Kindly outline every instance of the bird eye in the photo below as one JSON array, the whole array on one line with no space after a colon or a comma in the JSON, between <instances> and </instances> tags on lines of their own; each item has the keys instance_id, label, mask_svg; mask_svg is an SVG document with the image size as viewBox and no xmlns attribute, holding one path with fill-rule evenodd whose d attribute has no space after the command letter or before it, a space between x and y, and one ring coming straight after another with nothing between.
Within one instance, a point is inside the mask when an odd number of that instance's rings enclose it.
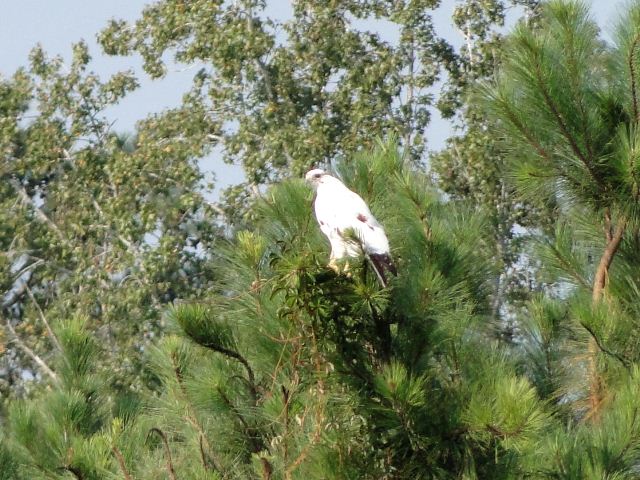
<instances>
[{"instance_id":1,"label":"bird eye","mask_svg":"<svg viewBox=\"0 0 640 480\"><path fill-rule=\"evenodd\" d=\"M313 176L316 178L320 178L322 175L319 173L317 173Z\"/></svg>"}]
</instances>

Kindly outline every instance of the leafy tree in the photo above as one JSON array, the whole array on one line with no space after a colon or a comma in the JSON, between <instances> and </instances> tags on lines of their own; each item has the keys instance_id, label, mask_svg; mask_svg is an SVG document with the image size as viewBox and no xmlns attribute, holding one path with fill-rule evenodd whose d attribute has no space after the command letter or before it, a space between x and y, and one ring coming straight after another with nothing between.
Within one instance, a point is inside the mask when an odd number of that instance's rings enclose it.
<instances>
[{"instance_id":1,"label":"leafy tree","mask_svg":"<svg viewBox=\"0 0 640 480\"><path fill-rule=\"evenodd\" d=\"M111 353L102 364L114 374L113 381L127 387L140 373L139 352L160 328L160 312L176 297L187 298L214 278L203 269L204 249L209 249L217 231L211 224L212 215L199 188L202 178L195 162L206 150L207 128L197 118L198 105L188 105L140 122L135 136L127 140L111 131L103 112L138 85L130 72L118 73L104 82L88 70L89 55L85 44L75 44L72 64L65 66L60 58L48 59L39 47L31 53L31 66L0 82L0 150L0 201L3 207L0 214L0 273L2 293L2 390L4 399L11 392L23 393L31 377L55 381L55 374L48 364L51 352L59 349L52 333L56 322L78 315L88 317L92 329Z\"/></svg>"},{"instance_id":2,"label":"leafy tree","mask_svg":"<svg viewBox=\"0 0 640 480\"><path fill-rule=\"evenodd\" d=\"M146 7L140 19L132 24L115 19L100 35L100 41L106 53L120 55L141 54L147 74L156 79L166 73L168 57L177 63L202 67L194 79L194 88L206 120L217 127L208 139L221 150L226 161L242 166L248 183L226 191L227 214L231 220L239 220L238 205L262 185L293 173L299 175L314 165L327 164L339 157L350 158L351 153L374 143L378 135L397 134L415 162L424 160L425 129L433 101L430 89L438 79L442 69L454 68L454 58L451 47L435 33L430 11L438 6L438 0L398 1L391 2L384 0L331 2L311 0L293 2L291 19L271 18L263 0L243 0L238 2L161 0ZM366 19L383 23L399 35L393 42L382 39L380 34L360 29L360 22Z\"/></svg>"},{"instance_id":3,"label":"leafy tree","mask_svg":"<svg viewBox=\"0 0 640 480\"><path fill-rule=\"evenodd\" d=\"M32 372L49 380L28 399L11 399L1 426L0 478L196 478L389 478L601 479L637 477L640 447L637 399L640 392L638 329L638 189L635 181L638 110L636 98L637 47L640 3L632 3L612 46L605 43L581 2L553 1L540 8L534 25L522 23L507 37L496 79L485 84L483 105L490 117L476 124L507 165L488 172L486 184L443 200L416 162L416 144L402 137L354 155L343 143L335 173L365 198L388 232L400 275L382 290L363 258L347 278L327 268L328 247L311 214L312 191L299 180L289 179L262 191L252 208L252 230L237 229L221 240L197 188L201 179L194 161L210 150L212 138L229 128L203 106L204 93L213 85L204 75L180 108L143 120L131 142L111 133L99 113L119 96L110 91L115 81L123 95L136 84L127 74L103 83L86 71L87 50L80 44L70 71L35 50L31 68L0 84L3 172L2 269L5 333L13 339L3 361L17 372ZM496 216L476 205L495 194L495 181L536 209L555 207L559 217L552 229L530 216L539 240L527 255L539 265L547 288L529 302L513 350L496 339L493 331ZM103 41L148 53L148 63L167 47L192 48L200 30L190 30L165 45L159 36L150 45L140 26L127 31L116 25L103 33ZM159 3L147 9L149 32L207 26L202 22L169 22L173 13L197 14L190 4ZM262 15L247 15L248 2L238 2L215 19L230 29L266 23ZM138 334L143 324L166 325L167 334L152 343ZM307 3L299 16L317 27L322 6ZM301 160L257 181L254 186L305 166ZM464 157L480 168L487 155ZM130 369L144 375L144 382L130 380ZM271 56L257 56L269 70ZM20 205L17 216L7 213L13 204ZM254 86L261 83L251 76L243 80ZM135 366L125 365L134 350ZM482 31L471 21L468 32Z\"/></svg>"}]
</instances>

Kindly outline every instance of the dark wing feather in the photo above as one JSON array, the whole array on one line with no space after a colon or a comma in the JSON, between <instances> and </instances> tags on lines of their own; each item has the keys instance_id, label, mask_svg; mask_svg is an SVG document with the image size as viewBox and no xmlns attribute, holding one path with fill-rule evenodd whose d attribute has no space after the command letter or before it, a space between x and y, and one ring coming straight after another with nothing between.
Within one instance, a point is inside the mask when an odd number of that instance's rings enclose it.
<instances>
[{"instance_id":1,"label":"dark wing feather","mask_svg":"<svg viewBox=\"0 0 640 480\"><path fill-rule=\"evenodd\" d=\"M397 276L397 270L389 254L369 254L368 257L370 260L374 270L383 288L386 288L387 284L387 278L385 272L386 271L390 272L393 276Z\"/></svg>"}]
</instances>

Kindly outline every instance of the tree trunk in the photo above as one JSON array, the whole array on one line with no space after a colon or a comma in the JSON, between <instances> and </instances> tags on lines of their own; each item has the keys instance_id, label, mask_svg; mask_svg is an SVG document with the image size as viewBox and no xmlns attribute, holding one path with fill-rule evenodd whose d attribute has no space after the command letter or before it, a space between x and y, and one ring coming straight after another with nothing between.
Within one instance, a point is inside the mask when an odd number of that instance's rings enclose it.
<instances>
[{"instance_id":1,"label":"tree trunk","mask_svg":"<svg viewBox=\"0 0 640 480\"><path fill-rule=\"evenodd\" d=\"M610 225L610 217L608 213L605 215L606 225L605 230L607 242L594 276L592 291L592 303L594 307L601 302L608 278L608 271L620 245L626 226L626 220L621 219L614 232ZM589 411L586 417L595 422L600 418L600 409L604 398L605 386L602 378L599 374L597 367L597 357L599 350L596 340L594 338L590 338L588 346L588 365L589 387Z\"/></svg>"}]
</instances>

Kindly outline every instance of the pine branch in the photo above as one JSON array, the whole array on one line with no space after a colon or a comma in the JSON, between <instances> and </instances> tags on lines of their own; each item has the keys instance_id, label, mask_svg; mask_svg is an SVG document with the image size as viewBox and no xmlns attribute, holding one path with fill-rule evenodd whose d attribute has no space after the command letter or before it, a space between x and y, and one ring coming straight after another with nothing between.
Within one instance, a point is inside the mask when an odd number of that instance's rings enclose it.
<instances>
[{"instance_id":1,"label":"pine branch","mask_svg":"<svg viewBox=\"0 0 640 480\"><path fill-rule=\"evenodd\" d=\"M511 430L507 431L503 430L496 426L491 424L487 424L486 427L487 430L494 435L504 439L516 436L520 434L524 429L526 425L526 418L524 422L523 422L515 428Z\"/></svg>"},{"instance_id":2,"label":"pine branch","mask_svg":"<svg viewBox=\"0 0 640 480\"><path fill-rule=\"evenodd\" d=\"M548 243L547 245L550 250L555 254L555 258L559 261L562 267L564 267L565 271L571 275L578 283L584 287L589 288L589 283L571 264L568 260L566 260L562 253L554 244Z\"/></svg>"},{"instance_id":3,"label":"pine branch","mask_svg":"<svg viewBox=\"0 0 640 480\"><path fill-rule=\"evenodd\" d=\"M635 435L631 435L629 440L621 450L619 454L615 458L612 464L616 464L621 461L625 454L632 448L636 445L636 439ZM633 409L633 413L631 423L629 430L631 432L635 429L637 421L638 415L638 409L637 407Z\"/></svg>"},{"instance_id":4,"label":"pine branch","mask_svg":"<svg viewBox=\"0 0 640 480\"><path fill-rule=\"evenodd\" d=\"M288 389L282 384L281 388L284 404L283 410L284 422L283 447L283 463L286 465L288 462L288 438L290 418L289 417L289 409L290 393ZM285 479L289 480L289 475L285 472Z\"/></svg>"},{"instance_id":5,"label":"pine branch","mask_svg":"<svg viewBox=\"0 0 640 480\"><path fill-rule=\"evenodd\" d=\"M380 360L384 363L388 363L391 357L392 341L390 326L388 322L379 314L372 305L372 314L374 322L376 334L378 338Z\"/></svg>"},{"instance_id":6,"label":"pine branch","mask_svg":"<svg viewBox=\"0 0 640 480\"><path fill-rule=\"evenodd\" d=\"M210 449L202 427L198 421L197 417L193 413L193 406L190 400L185 386L183 380L182 374L178 365L177 364L175 356L171 354L171 359L173 363L174 374L184 401L186 404L186 411L185 418L197 431L199 435L199 445L202 463L205 470L208 470L211 465L215 471L219 471L214 459L209 460L204 450L204 443L206 442L209 449Z\"/></svg>"},{"instance_id":7,"label":"pine branch","mask_svg":"<svg viewBox=\"0 0 640 480\"><path fill-rule=\"evenodd\" d=\"M630 48L628 60L628 64L630 76L631 86L631 90L633 106L634 118L636 122L640 122L640 112L638 106L637 84L636 75L635 62L636 50L640 42L640 34L637 33L634 38Z\"/></svg>"},{"instance_id":8,"label":"pine branch","mask_svg":"<svg viewBox=\"0 0 640 480\"><path fill-rule=\"evenodd\" d=\"M125 479L126 480L132 480L132 478L127 469L125 463L124 458L122 454L118 448L114 446L113 448L112 446L112 452L116 458L118 462L120 468L122 472Z\"/></svg>"},{"instance_id":9,"label":"pine branch","mask_svg":"<svg viewBox=\"0 0 640 480\"><path fill-rule=\"evenodd\" d=\"M606 208L604 215L604 226L605 236L607 243L611 242L613 235L612 223L611 218L611 212L609 208Z\"/></svg>"},{"instance_id":10,"label":"pine branch","mask_svg":"<svg viewBox=\"0 0 640 480\"><path fill-rule=\"evenodd\" d=\"M508 119L520 134L524 136L528 143L535 149L539 156L550 161L551 157L549 154L535 138L532 133L528 131L524 124L520 120L515 113L506 102L500 100L500 105Z\"/></svg>"},{"instance_id":11,"label":"pine branch","mask_svg":"<svg viewBox=\"0 0 640 480\"><path fill-rule=\"evenodd\" d=\"M270 463L266 458L262 457L260 457L261 462L263 469L263 479L266 480L271 480L272 475L273 471L273 468Z\"/></svg>"},{"instance_id":12,"label":"pine branch","mask_svg":"<svg viewBox=\"0 0 640 480\"><path fill-rule=\"evenodd\" d=\"M240 412L226 395L222 389L218 387L217 390L223 401L233 413L243 427L244 433L252 446L252 453L259 454L263 449L270 450L264 442L259 433L256 429L249 426L246 420ZM273 472L273 468L269 461L263 457L259 457L263 468L263 480L270 480Z\"/></svg>"},{"instance_id":13,"label":"pine branch","mask_svg":"<svg viewBox=\"0 0 640 480\"><path fill-rule=\"evenodd\" d=\"M298 456L285 471L285 478L289 478L294 471L299 467L309 454L312 446L316 444L320 439L323 428L322 424L324 419L326 400L325 399L316 409L315 416L315 429L312 437L302 450ZM315 332L312 327L311 335L313 360L315 365L318 376L318 391L322 394L324 394L324 383L322 380L322 374L320 361L318 353L317 342Z\"/></svg>"},{"instance_id":14,"label":"pine branch","mask_svg":"<svg viewBox=\"0 0 640 480\"><path fill-rule=\"evenodd\" d=\"M244 417L220 387L217 387L217 391L223 401L239 421L243 428L244 432L251 444L253 453L258 453L264 449L265 447L264 443L254 428L250 427Z\"/></svg>"},{"instance_id":15,"label":"pine branch","mask_svg":"<svg viewBox=\"0 0 640 480\"><path fill-rule=\"evenodd\" d=\"M255 376L248 362L242 355L237 352L213 343L207 343L203 342L201 345L212 350L222 354L226 356L236 360L241 363L244 367L247 373L248 377L248 383L252 397L253 397L254 403L257 402L258 397L256 385L255 380Z\"/></svg>"},{"instance_id":16,"label":"pine branch","mask_svg":"<svg viewBox=\"0 0 640 480\"><path fill-rule=\"evenodd\" d=\"M600 300L602 293L605 287L608 271L622 240L626 227L626 219L621 219L612 235L610 236L600 260L593 281L592 299L595 304Z\"/></svg>"},{"instance_id":17,"label":"pine branch","mask_svg":"<svg viewBox=\"0 0 640 480\"><path fill-rule=\"evenodd\" d=\"M619 354L610 350L606 348L598 337L593 329L588 325L581 321L581 326L587 331L595 342L599 349L599 350L617 360L628 370L632 369L631 368L631 362L630 362Z\"/></svg>"},{"instance_id":18,"label":"pine branch","mask_svg":"<svg viewBox=\"0 0 640 480\"><path fill-rule=\"evenodd\" d=\"M81 470L76 467L72 466L64 466L57 469L60 470L69 472L74 475L76 479L80 480L84 480L84 477L81 471Z\"/></svg>"},{"instance_id":19,"label":"pine branch","mask_svg":"<svg viewBox=\"0 0 640 480\"><path fill-rule=\"evenodd\" d=\"M559 128L562 135L568 142L573 152L586 168L592 178L603 192L605 189L601 179L598 175L590 161L580 149L576 140L569 130L557 106L553 100L544 82L540 66L537 62L534 66L535 77L539 90L543 97L545 103L551 112Z\"/></svg>"},{"instance_id":20,"label":"pine branch","mask_svg":"<svg viewBox=\"0 0 640 480\"><path fill-rule=\"evenodd\" d=\"M601 301L603 292L605 287L609 268L620 245L626 226L626 219L621 219L606 245L595 274L593 283L592 300L593 305L597 305ZM590 410L586 417L588 419L598 420L600 408L603 400L603 380L598 371L596 361L598 349L602 350L601 346L598 341L597 337L593 336L589 341L588 350L588 362L589 394Z\"/></svg>"},{"instance_id":21,"label":"pine branch","mask_svg":"<svg viewBox=\"0 0 640 480\"><path fill-rule=\"evenodd\" d=\"M585 110L583 101L584 97L582 94L579 82L579 73L578 68L579 64L576 58L576 53L573 41L573 35L571 35L571 39L566 42L571 46L567 48L569 61L567 62L570 73L569 78L571 85L569 91L573 94L574 100L579 110L580 116L580 123L584 137L585 146L589 158L593 158L593 152L591 144L590 137L587 126L588 119Z\"/></svg>"},{"instance_id":22,"label":"pine branch","mask_svg":"<svg viewBox=\"0 0 640 480\"><path fill-rule=\"evenodd\" d=\"M176 474L174 468L171 456L171 452L169 446L168 440L166 434L158 428L154 427L149 430L148 437L152 433L156 433L162 439L164 446L165 452L167 459L167 469L172 480L177 480Z\"/></svg>"},{"instance_id":23,"label":"pine branch","mask_svg":"<svg viewBox=\"0 0 640 480\"><path fill-rule=\"evenodd\" d=\"M206 454L205 449L205 443L209 444L208 443L205 437L203 432L200 432L199 439L199 445L201 460L203 464L203 468L206 470L212 470L216 472L221 473L221 469L217 466L215 460L211 458Z\"/></svg>"}]
</instances>

